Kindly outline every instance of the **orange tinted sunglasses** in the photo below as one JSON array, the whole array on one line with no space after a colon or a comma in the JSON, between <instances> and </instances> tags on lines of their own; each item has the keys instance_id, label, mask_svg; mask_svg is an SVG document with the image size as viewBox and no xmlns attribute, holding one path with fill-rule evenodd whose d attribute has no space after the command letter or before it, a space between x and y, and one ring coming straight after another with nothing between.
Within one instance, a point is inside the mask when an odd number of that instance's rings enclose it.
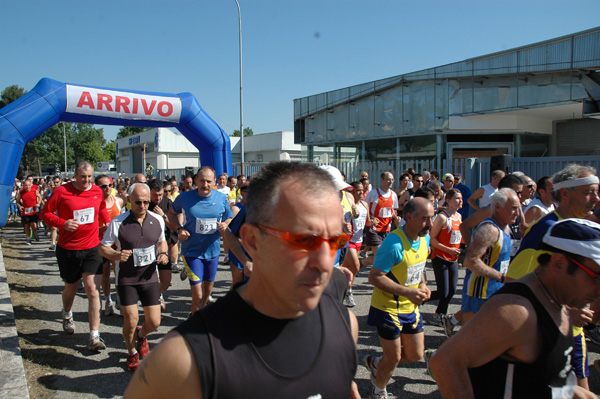
<instances>
[{"instance_id":1,"label":"orange tinted sunglasses","mask_svg":"<svg viewBox=\"0 0 600 399\"><path fill-rule=\"evenodd\" d=\"M266 234L277 238L289 244L294 248L307 251L313 251L318 249L324 241L329 244L331 252L337 251L339 249L344 247L348 242L350 238L350 235L345 233L327 238L311 234L301 234L288 232L262 225L256 225L260 230Z\"/></svg>"}]
</instances>

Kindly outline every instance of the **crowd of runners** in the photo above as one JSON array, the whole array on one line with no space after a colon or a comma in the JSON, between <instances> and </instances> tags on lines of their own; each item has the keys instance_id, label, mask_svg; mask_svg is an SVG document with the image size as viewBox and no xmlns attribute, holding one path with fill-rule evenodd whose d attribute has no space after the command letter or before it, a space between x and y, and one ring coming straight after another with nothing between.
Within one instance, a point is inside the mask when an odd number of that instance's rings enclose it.
<instances>
[{"instance_id":1,"label":"crowd of runners","mask_svg":"<svg viewBox=\"0 0 600 399\"><path fill-rule=\"evenodd\" d=\"M195 175L158 179L151 170L130 178L95 175L91 163L79 162L71 179L29 177L15 182L8 221L22 220L27 246L44 234L50 236L49 250L54 251L64 285L62 317L63 331L72 335L76 329L71 309L81 281L89 303L89 351L107 349L101 336L100 315L122 314L128 370L138 370L124 396L134 398L179 396L188 397L360 397L353 379L357 364L355 345L360 330L376 329L382 352L369 354L359 361L370 372L372 398L390 398L386 387L396 367L425 358L443 397L518 397L596 397L588 388L587 340L600 346L600 224L599 181L594 168L572 164L555 174L534 180L520 172L491 171L490 182L471 193L459 173L406 170L397 181L389 170L376 177L363 172L359 180L349 182L336 167L284 162L271 163L252 178L217 175L211 167L201 167ZM158 328L173 273L190 284L189 318L150 352L147 336ZM351 310L355 305L352 286L358 271L368 267L372 294L366 325L359 325ZM211 296L221 252L231 269L231 293L216 301ZM439 348L425 348L423 323L442 327L449 340ZM459 312L449 314L449 305L456 295L460 267L466 267ZM418 308L427 301L436 303L435 313L425 318ZM427 282L425 268L432 267L436 281ZM144 322L139 326L138 301L143 308Z\"/></svg>"}]
</instances>

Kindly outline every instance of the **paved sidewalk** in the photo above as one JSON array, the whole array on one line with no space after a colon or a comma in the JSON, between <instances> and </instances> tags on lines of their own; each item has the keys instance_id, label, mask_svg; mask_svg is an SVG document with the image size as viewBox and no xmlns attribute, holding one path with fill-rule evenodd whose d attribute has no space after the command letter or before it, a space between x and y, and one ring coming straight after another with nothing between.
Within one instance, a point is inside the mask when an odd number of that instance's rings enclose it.
<instances>
[{"instance_id":1,"label":"paved sidewalk","mask_svg":"<svg viewBox=\"0 0 600 399\"><path fill-rule=\"evenodd\" d=\"M17 333L14 316L14 312L11 300L6 271L2 253L2 249L0 244L0 366L0 399L29 399L29 395L21 353Z\"/></svg>"},{"instance_id":2,"label":"paved sidewalk","mask_svg":"<svg viewBox=\"0 0 600 399\"><path fill-rule=\"evenodd\" d=\"M1 230L3 252L14 304L21 351L18 346L13 322L4 321L9 315L10 300L6 295L6 281L0 262L0 308L1 314L0 341L0 398L28 398L23 372L24 362L32 398L108 398L121 397L132 375L125 367L126 350L121 336L122 318L119 314L110 316L102 315L100 332L109 349L97 354L91 353L86 349L88 335L87 318L87 301L83 290L79 291L74 305L75 335L67 335L61 330L61 294L63 285L58 272L53 252L48 249L49 238L41 235L41 241L27 247L21 226L14 224ZM435 383L426 373L425 363L422 361L396 368L387 390L402 398L441 398ZM376 331L366 325L372 287L367 281L369 268L364 268L355 281L354 294L357 306L351 310L357 315L360 328L358 350L359 363L365 354L380 352ZM162 316L162 324L158 331L149 336L150 348L157 344L166 333L188 316L190 299L189 282L181 281L177 273L165 297L168 307ZM230 274L228 266L220 265L213 295L218 298L226 293L230 284ZM445 339L440 327L425 325L425 348L438 348ZM359 365L356 380L362 397L368 397L371 386L366 369ZM600 392L600 383L597 372L591 367L590 385L593 391ZM433 314L434 305L425 304L420 308L426 320ZM460 287L450 307L451 313L459 309ZM590 343L590 364L598 357L598 347ZM429 267L427 271L429 281L433 281L433 271ZM12 367L4 367L7 357ZM465 271L461 270L460 284ZM12 335L4 332L11 329ZM21 362L21 352L25 361Z\"/></svg>"}]
</instances>

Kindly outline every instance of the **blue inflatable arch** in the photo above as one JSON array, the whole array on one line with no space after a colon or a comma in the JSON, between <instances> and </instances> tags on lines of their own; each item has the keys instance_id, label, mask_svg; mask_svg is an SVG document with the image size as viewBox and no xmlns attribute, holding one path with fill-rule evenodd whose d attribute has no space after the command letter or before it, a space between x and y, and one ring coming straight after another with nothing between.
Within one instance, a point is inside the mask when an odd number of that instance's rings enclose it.
<instances>
[{"instance_id":1,"label":"blue inflatable arch","mask_svg":"<svg viewBox=\"0 0 600 399\"><path fill-rule=\"evenodd\" d=\"M170 94L135 91L126 91L93 86L86 86L62 83L48 78L42 78L30 92L0 110L0 154L4 167L0 168L0 227L5 226L11 194L20 161L25 145L58 122L68 122L109 125L156 127L176 127L199 151L202 166L212 166L218 175L222 173L232 174L231 150L229 137L203 109L191 93Z\"/></svg>"}]
</instances>

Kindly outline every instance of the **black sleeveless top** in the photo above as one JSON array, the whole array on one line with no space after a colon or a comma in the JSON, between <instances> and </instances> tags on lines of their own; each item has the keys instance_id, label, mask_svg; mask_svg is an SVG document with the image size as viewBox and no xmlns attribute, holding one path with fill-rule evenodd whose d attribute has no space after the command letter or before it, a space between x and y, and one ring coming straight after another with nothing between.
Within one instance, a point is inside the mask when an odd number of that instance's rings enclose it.
<instances>
[{"instance_id":1,"label":"black sleeveless top","mask_svg":"<svg viewBox=\"0 0 600 399\"><path fill-rule=\"evenodd\" d=\"M225 297L206 307L176 328L192 348L199 369L203 398L304 398L314 397L347 399L350 395L351 384L357 368L356 348L351 333L348 311L340 304L324 293L318 307L296 319L273 319L258 312L244 301L235 290L231 290Z\"/></svg>"},{"instance_id":2,"label":"black sleeveless top","mask_svg":"<svg viewBox=\"0 0 600 399\"><path fill-rule=\"evenodd\" d=\"M542 347L539 357L532 363L510 362L501 358L497 358L480 367L469 369L470 378L476 398L489 399L510 397L515 398L553 398L552 389L566 386L576 382L571 366L571 358L573 350L572 328L567 337L562 334L549 314L528 286L522 283L514 282L505 285L493 295L510 294L522 296L531 302L537 315L538 323L538 329L542 337ZM512 396L504 396L512 390Z\"/></svg>"}]
</instances>

